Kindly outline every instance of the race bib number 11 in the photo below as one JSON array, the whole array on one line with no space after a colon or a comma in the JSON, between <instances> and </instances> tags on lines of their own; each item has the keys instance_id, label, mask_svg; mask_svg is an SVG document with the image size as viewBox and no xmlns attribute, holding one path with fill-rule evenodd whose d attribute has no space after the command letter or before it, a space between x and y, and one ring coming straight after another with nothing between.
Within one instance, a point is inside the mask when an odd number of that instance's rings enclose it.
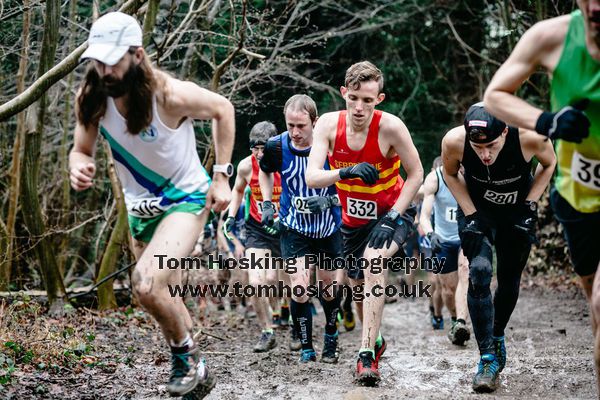
<instances>
[{"instance_id":1,"label":"race bib number 11","mask_svg":"<svg viewBox=\"0 0 600 400\"><path fill-rule=\"evenodd\" d=\"M450 222L455 223L457 222L456 211L457 213L457 208L455 207L446 207L445 212L445 217L446 221Z\"/></svg>"},{"instance_id":2,"label":"race bib number 11","mask_svg":"<svg viewBox=\"0 0 600 400\"><path fill-rule=\"evenodd\" d=\"M347 214L352 217L364 219L377 219L377 202L373 201L359 199L347 198Z\"/></svg>"},{"instance_id":3,"label":"race bib number 11","mask_svg":"<svg viewBox=\"0 0 600 400\"><path fill-rule=\"evenodd\" d=\"M587 158L576 152L573 153L571 168L571 174L573 179L577 182L589 188L596 190L600 190L600 160L595 160Z\"/></svg>"}]
</instances>

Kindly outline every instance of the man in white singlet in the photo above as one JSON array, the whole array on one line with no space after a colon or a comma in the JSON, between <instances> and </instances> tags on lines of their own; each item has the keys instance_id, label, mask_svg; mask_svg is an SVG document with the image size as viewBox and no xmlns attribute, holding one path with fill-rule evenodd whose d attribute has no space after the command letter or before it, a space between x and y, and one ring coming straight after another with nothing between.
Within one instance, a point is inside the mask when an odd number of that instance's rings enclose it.
<instances>
[{"instance_id":1,"label":"man in white singlet","mask_svg":"<svg viewBox=\"0 0 600 400\"><path fill-rule=\"evenodd\" d=\"M181 285L181 269L172 270L161 264L161 259L188 257L203 227L200 214L209 209L221 211L227 207L231 196L228 180L233 171L230 161L235 133L233 107L227 99L189 82L178 80L152 66L142 46L142 31L138 22L131 16L115 11L99 18L91 27L87 49L81 58L91 60L77 96L76 110L77 122L74 134L74 146L69 155L70 185L77 191L91 188L96 169L94 155L98 133L102 134L110 145L117 173L122 185L137 262L132 277L132 284L140 302L158 322L171 349L172 368L167 388L170 395L201 399L214 387L215 381L200 358L192 337L193 323L181 297L170 296L169 286ZM202 166L196 150L193 119L212 120L216 162L212 181Z\"/></svg>"}]
</instances>

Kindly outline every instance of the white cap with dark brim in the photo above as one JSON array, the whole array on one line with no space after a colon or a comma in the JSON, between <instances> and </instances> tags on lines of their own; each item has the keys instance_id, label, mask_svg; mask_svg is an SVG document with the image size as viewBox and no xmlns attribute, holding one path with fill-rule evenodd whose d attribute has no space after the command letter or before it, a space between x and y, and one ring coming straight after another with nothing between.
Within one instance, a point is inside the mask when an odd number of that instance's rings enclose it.
<instances>
[{"instance_id":1,"label":"white cap with dark brim","mask_svg":"<svg viewBox=\"0 0 600 400\"><path fill-rule=\"evenodd\" d=\"M91 58L99 61L107 65L112 66L119 62L121 58L125 55L131 46L142 46L142 30L137 20L131 16L120 12L111 12L99 18L91 27L88 42L88 47L81 57L81 59Z\"/></svg>"}]
</instances>

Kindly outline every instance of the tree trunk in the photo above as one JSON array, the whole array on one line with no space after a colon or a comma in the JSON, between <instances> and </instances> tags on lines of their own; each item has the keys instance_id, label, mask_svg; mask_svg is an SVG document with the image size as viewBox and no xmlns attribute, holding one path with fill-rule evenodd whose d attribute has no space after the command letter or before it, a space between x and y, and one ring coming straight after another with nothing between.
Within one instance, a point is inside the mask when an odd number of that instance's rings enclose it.
<instances>
[{"instance_id":1,"label":"tree trunk","mask_svg":"<svg viewBox=\"0 0 600 400\"><path fill-rule=\"evenodd\" d=\"M104 252L96 281L99 281L116 270L118 259L123 254L123 250L128 239L128 223L127 212L120 183L116 174L113 157L108 144L105 140L104 145L107 154L108 166L107 170L111 183L113 194L118 210L116 222ZM113 288L113 283L114 279L111 279L101 285L98 289L99 309L111 309L117 306Z\"/></svg>"},{"instance_id":2,"label":"tree trunk","mask_svg":"<svg viewBox=\"0 0 600 400\"><path fill-rule=\"evenodd\" d=\"M40 167L42 136L46 111L47 94L45 92L36 104L27 111L27 131L25 136L23 166L23 173L21 177L22 193L22 206L24 221L34 243L35 253L39 263L47 293L51 314L61 314L65 295L65 290L63 280L59 270L57 261L50 238L45 235L45 225L38 195L38 187ZM38 77L42 75L53 66L58 40L58 34L60 15L60 2L56 0L47 0L46 7L44 31L38 73Z\"/></svg>"},{"instance_id":3,"label":"tree trunk","mask_svg":"<svg viewBox=\"0 0 600 400\"><path fill-rule=\"evenodd\" d=\"M123 249L127 243L128 233L128 224L127 211L122 196L115 196L115 201L117 201L118 212L117 219L104 253L96 281L99 281L116 270L119 257L123 255ZM98 291L99 309L113 309L117 307L116 299L113 288L113 283L114 279L110 279L98 287Z\"/></svg>"},{"instance_id":4,"label":"tree trunk","mask_svg":"<svg viewBox=\"0 0 600 400\"><path fill-rule=\"evenodd\" d=\"M18 116L16 134L13 147L13 154L10 175L9 200L8 213L6 221L6 237L0 248L5 249L3 258L0 261L0 290L6 290L11 280L12 259L13 257L15 224L18 205L18 197L20 189L21 159L21 147L25 130L25 112L21 112ZM21 57L16 79L17 85L17 94L23 93L25 85L25 78L28 62L30 21L31 15L31 11L29 8L29 0L24 0L23 4L24 10L23 21L22 44Z\"/></svg>"},{"instance_id":5,"label":"tree trunk","mask_svg":"<svg viewBox=\"0 0 600 400\"><path fill-rule=\"evenodd\" d=\"M61 188L62 192L61 199L62 210L59 220L60 226L67 226L69 222L70 206L70 184L68 166L69 133L72 119L71 110L72 94L72 90L74 83L74 74L70 74L67 81L67 86L65 90L65 108L63 122L63 133L59 150L59 162L61 166L59 170L61 175ZM60 242L58 259L60 272L64 277L67 258L67 251L69 243L70 233L65 233ZM69 30L69 37L65 56L72 52L74 47L76 34L75 24L72 24ZM77 0L70 0L69 13L69 20L74 21L76 17L77 7Z\"/></svg>"},{"instance_id":6,"label":"tree trunk","mask_svg":"<svg viewBox=\"0 0 600 400\"><path fill-rule=\"evenodd\" d=\"M143 23L143 47L147 48L150 43L151 36L155 26L156 18L158 12L160 0L149 0L145 16Z\"/></svg>"}]
</instances>

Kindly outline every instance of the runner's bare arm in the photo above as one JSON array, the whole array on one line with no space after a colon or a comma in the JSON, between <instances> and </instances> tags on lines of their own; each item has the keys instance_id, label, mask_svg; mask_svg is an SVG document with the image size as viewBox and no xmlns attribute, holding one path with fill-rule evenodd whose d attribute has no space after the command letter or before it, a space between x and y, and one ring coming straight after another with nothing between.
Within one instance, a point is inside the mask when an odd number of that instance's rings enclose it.
<instances>
[{"instance_id":1,"label":"runner's bare arm","mask_svg":"<svg viewBox=\"0 0 600 400\"><path fill-rule=\"evenodd\" d=\"M274 181L273 174L264 172L261 168L259 171L259 183L264 202L265 201L272 201L272 196Z\"/></svg>"},{"instance_id":2,"label":"runner's bare arm","mask_svg":"<svg viewBox=\"0 0 600 400\"><path fill-rule=\"evenodd\" d=\"M74 145L69 155L69 164L70 180L72 188L77 191L85 190L93 185L92 179L96 170L94 157L98 132L98 126L90 126L87 128L79 121L77 121L74 133Z\"/></svg>"},{"instance_id":3,"label":"runner's bare arm","mask_svg":"<svg viewBox=\"0 0 600 400\"><path fill-rule=\"evenodd\" d=\"M233 106L225 97L200 87L192 82L170 78L171 84L171 94L168 98L169 102L167 109L171 112L178 113L181 118L188 117L193 119L212 120L212 134L215 152L215 164L226 164L230 162L235 138L235 114ZM231 190L229 186L228 177L221 173L215 173L213 177L213 182L207 195L207 206L219 212L226 208L231 199Z\"/></svg>"},{"instance_id":4,"label":"runner's bare arm","mask_svg":"<svg viewBox=\"0 0 600 400\"><path fill-rule=\"evenodd\" d=\"M514 95L517 90L539 66L544 68L551 74L558 61L570 19L569 15L539 22L527 31L522 37L509 57L498 70L492 79L484 95L484 103L487 110L498 118L510 125L534 130L538 119L543 110L531 105Z\"/></svg>"},{"instance_id":5,"label":"runner's bare arm","mask_svg":"<svg viewBox=\"0 0 600 400\"><path fill-rule=\"evenodd\" d=\"M415 147L409 132L404 123L398 118L389 114L385 113L380 126L382 135L387 138L396 153L400 158L403 167L406 172L407 177L401 192L393 207L397 211L402 214L409 206L423 182L424 173L417 149Z\"/></svg>"},{"instance_id":6,"label":"runner's bare arm","mask_svg":"<svg viewBox=\"0 0 600 400\"><path fill-rule=\"evenodd\" d=\"M435 194L437 190L438 186L438 180L435 171L431 171L427 176L423 185L423 189L424 195L421 210L419 222L424 234L434 231L431 222L431 217L433 206L435 199Z\"/></svg>"},{"instance_id":7,"label":"runner's bare arm","mask_svg":"<svg viewBox=\"0 0 600 400\"><path fill-rule=\"evenodd\" d=\"M525 200L538 201L549 184L551 180L556 164L556 156L551 141L533 131L525 130L520 135L520 140L523 147L526 151L530 151L537 159L539 163L535 172L531 188Z\"/></svg>"},{"instance_id":8,"label":"runner's bare arm","mask_svg":"<svg viewBox=\"0 0 600 400\"><path fill-rule=\"evenodd\" d=\"M331 143L335 138L335 131L337 124L338 113L326 113L317 120L313 132L313 139L312 148L308 160L305 179L308 186L312 188L321 188L329 186L340 180L338 169L326 170L323 169ZM331 168L335 168L333 165Z\"/></svg>"},{"instance_id":9,"label":"runner's bare arm","mask_svg":"<svg viewBox=\"0 0 600 400\"><path fill-rule=\"evenodd\" d=\"M469 215L477 211L468 192L464 177L459 173L460 165L463 155L465 135L464 127L460 126L449 131L444 137L442 143L443 178L465 215Z\"/></svg>"},{"instance_id":10,"label":"runner's bare arm","mask_svg":"<svg viewBox=\"0 0 600 400\"><path fill-rule=\"evenodd\" d=\"M192 82L186 81L182 81L171 78L172 82L171 94L168 98L170 103L168 108L174 112L176 110L181 118L188 117L193 119L208 120L212 120L212 125L213 139L215 146L215 164L224 164L230 162L235 136L235 113L233 105L224 97L201 87Z\"/></svg>"},{"instance_id":11,"label":"runner's bare arm","mask_svg":"<svg viewBox=\"0 0 600 400\"><path fill-rule=\"evenodd\" d=\"M232 196L231 201L228 208L228 217L235 217L243 200L244 196L244 192L247 185L249 181L249 177L251 172L250 156L241 161L238 165L237 172L232 192Z\"/></svg>"}]
</instances>

